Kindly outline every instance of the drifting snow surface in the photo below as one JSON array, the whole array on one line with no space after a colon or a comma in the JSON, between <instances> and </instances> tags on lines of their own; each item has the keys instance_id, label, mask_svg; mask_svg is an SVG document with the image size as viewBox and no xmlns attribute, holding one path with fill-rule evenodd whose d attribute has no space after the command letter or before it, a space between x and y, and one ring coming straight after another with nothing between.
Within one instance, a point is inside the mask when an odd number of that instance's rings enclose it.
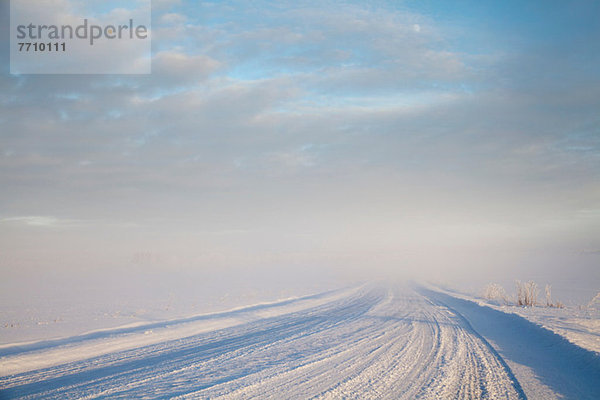
<instances>
[{"instance_id":1,"label":"drifting snow surface","mask_svg":"<svg viewBox=\"0 0 600 400\"><path fill-rule=\"evenodd\" d=\"M260 398L427 398L436 399L473 398L516 399L533 398L548 399L557 398L600 399L600 359L597 354L587 351L524 319L426 288L400 285L389 287L370 285L225 312L140 326L103 331L65 339L2 347L0 351L0 398L216 398L231 399Z\"/></svg>"},{"instance_id":2,"label":"drifting snow surface","mask_svg":"<svg viewBox=\"0 0 600 400\"><path fill-rule=\"evenodd\" d=\"M570 305L560 308L540 306L528 307L517 306L489 300L445 289L433 288L434 290L441 291L454 297L474 302L482 306L486 306L502 312L516 314L567 339L571 342L585 349L595 352L600 356L600 294L586 306L576 306Z\"/></svg>"}]
</instances>

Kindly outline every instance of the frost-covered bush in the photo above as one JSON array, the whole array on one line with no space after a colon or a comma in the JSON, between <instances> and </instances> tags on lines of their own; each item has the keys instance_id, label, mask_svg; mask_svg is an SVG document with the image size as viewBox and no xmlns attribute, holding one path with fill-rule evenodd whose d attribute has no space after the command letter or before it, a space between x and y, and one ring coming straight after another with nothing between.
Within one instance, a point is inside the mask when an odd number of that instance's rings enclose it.
<instances>
[{"instance_id":1,"label":"frost-covered bush","mask_svg":"<svg viewBox=\"0 0 600 400\"><path fill-rule=\"evenodd\" d=\"M501 285L494 283L490 283L484 288L483 293L483 297L489 300L494 301L500 302L504 304L509 304L507 293Z\"/></svg>"},{"instance_id":2,"label":"frost-covered bush","mask_svg":"<svg viewBox=\"0 0 600 400\"><path fill-rule=\"evenodd\" d=\"M564 308L564 303L552 299L551 285L545 285L545 305L542 299L538 303L538 298L540 291L537 284L533 281L523 282L519 280L515 280L516 290L516 297L513 303L512 299L506 292L502 286L496 283L491 283L485 286L482 292L482 297L486 299L504 305L515 304L519 306L544 306L558 308ZM600 292L590 304L595 303L600 306Z\"/></svg>"},{"instance_id":3,"label":"frost-covered bush","mask_svg":"<svg viewBox=\"0 0 600 400\"><path fill-rule=\"evenodd\" d=\"M546 306L548 307L563 308L564 304L563 303L559 301L555 301L552 299L551 290L551 285L546 284L545 288L546 300Z\"/></svg>"},{"instance_id":4,"label":"frost-covered bush","mask_svg":"<svg viewBox=\"0 0 600 400\"><path fill-rule=\"evenodd\" d=\"M551 307L553 307L553 303L551 293L551 286L547 284L546 284L545 288L546 300L546 306Z\"/></svg>"},{"instance_id":5,"label":"frost-covered bush","mask_svg":"<svg viewBox=\"0 0 600 400\"><path fill-rule=\"evenodd\" d=\"M598 294L589 302L588 307L589 308L595 308L600 309L600 292L598 292Z\"/></svg>"},{"instance_id":6,"label":"frost-covered bush","mask_svg":"<svg viewBox=\"0 0 600 400\"><path fill-rule=\"evenodd\" d=\"M516 279L517 298L516 305L523 306L533 306L537 304L537 299L539 292L537 284L533 281L531 281L524 283Z\"/></svg>"}]
</instances>

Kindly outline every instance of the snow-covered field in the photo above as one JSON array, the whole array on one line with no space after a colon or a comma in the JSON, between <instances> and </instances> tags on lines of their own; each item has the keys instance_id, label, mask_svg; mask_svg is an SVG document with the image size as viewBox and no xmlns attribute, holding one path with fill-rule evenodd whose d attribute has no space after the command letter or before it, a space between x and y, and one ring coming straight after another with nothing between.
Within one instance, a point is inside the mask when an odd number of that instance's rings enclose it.
<instances>
[{"instance_id":1,"label":"snow-covered field","mask_svg":"<svg viewBox=\"0 0 600 400\"><path fill-rule=\"evenodd\" d=\"M542 305L531 307L517 306L511 303L506 305L501 301L491 301L477 296L436 288L434 289L443 291L447 294L504 312L518 315L565 338L571 342L583 348L600 354L600 304L595 300L586 305L567 305L561 308L549 307Z\"/></svg>"},{"instance_id":2,"label":"snow-covered field","mask_svg":"<svg viewBox=\"0 0 600 400\"><path fill-rule=\"evenodd\" d=\"M398 284L394 285L368 285L186 318L94 332L73 337L16 345L5 345L0 348L0 398L236 398L414 398L449 399L460 398L551 399L555 398L600 399L600 357L523 318L425 287Z\"/></svg>"}]
</instances>

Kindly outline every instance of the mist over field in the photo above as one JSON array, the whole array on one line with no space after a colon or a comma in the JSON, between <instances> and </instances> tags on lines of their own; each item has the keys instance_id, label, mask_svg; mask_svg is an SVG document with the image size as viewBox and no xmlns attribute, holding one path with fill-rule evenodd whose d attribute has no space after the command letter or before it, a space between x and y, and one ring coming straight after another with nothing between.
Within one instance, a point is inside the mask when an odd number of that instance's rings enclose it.
<instances>
[{"instance_id":1,"label":"mist over field","mask_svg":"<svg viewBox=\"0 0 600 400\"><path fill-rule=\"evenodd\" d=\"M429 281L477 293L487 282L499 282L512 292L514 278L552 284L557 297L573 304L587 304L600 288L600 119L600 34L597 3L502 2L497 4L465 1L452 8L443 2L252 2L152 1L152 75L10 75L8 69L8 1L1 2L2 70L0 77L0 295L4 326L22 318L22 310L42 315L35 321L64 320L78 313L149 315L182 315L307 294L371 279ZM43 5L54 13L68 13L74 1L48 0ZM89 2L90 12L100 3Z\"/></svg>"}]
</instances>

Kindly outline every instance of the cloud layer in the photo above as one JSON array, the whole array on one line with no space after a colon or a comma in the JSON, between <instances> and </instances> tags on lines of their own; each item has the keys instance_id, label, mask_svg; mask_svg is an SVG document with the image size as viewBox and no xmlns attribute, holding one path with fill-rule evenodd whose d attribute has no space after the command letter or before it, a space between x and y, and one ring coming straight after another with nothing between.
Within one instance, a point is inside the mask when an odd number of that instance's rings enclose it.
<instances>
[{"instance_id":1,"label":"cloud layer","mask_svg":"<svg viewBox=\"0 0 600 400\"><path fill-rule=\"evenodd\" d=\"M526 11L515 5L464 6L462 14L411 3L398 7L381 1L368 6L358 2L187 2L154 0L152 76L0 76L0 181L2 185L0 233L14 249L52 249L68 254L71 241L131 253L155 246L229 264L292 263L335 263L360 269L376 254L401 270L448 261L448 255L460 253L453 264L459 269L467 254L493 250L505 254L552 246L563 254L600 246L600 190L600 70L598 30L589 16L597 5L577 1L568 14L543 1ZM21 229L34 230L50 226L54 228L54 238L30 239ZM495 14L507 16L504 23L493 22ZM549 18L539 21L538 10Z\"/></svg>"}]
</instances>

